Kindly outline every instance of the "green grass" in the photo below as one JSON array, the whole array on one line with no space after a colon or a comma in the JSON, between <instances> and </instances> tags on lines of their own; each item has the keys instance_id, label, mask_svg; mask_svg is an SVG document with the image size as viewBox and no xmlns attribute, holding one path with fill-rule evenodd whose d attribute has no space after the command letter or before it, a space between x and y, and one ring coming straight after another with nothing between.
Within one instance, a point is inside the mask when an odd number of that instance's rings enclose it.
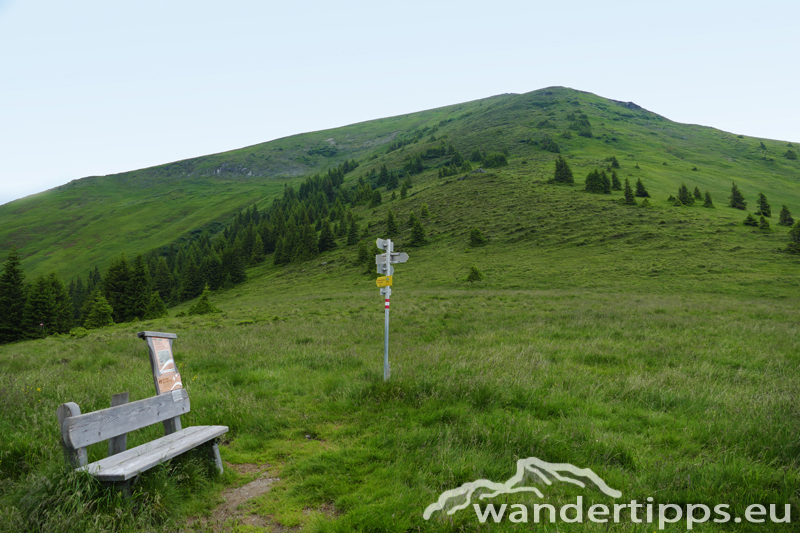
<instances>
[{"instance_id":1,"label":"green grass","mask_svg":"<svg viewBox=\"0 0 800 533\"><path fill-rule=\"evenodd\" d=\"M143 475L130 503L64 470L55 413L60 402L76 401L84 412L109 406L111 394L128 390L133 401L153 394L146 347L134 334L144 329L178 333L174 351L193 403L183 425L226 424L231 428L220 451L228 463L270 463L281 478L269 492L247 504L246 511L264 516L275 530L300 526L309 531L484 531L472 510L424 521L421 514L442 492L481 478L504 482L514 474L517 459L532 457L591 469L629 500L679 504L729 504L734 517L752 503L791 505L793 524L695 524L695 531L795 531L800 511L800 414L798 410L800 347L799 258L778 251L787 243L786 227L765 232L741 225L745 213L723 206L734 177L750 202L763 189L776 212L783 202L800 216L795 162L760 160L756 142L706 128L677 125L584 93L553 89L560 103L544 105L548 94L505 96L438 111L352 126L362 132L437 123L445 117L473 112L438 128L465 155L476 145L490 152L510 147L509 167L437 180L434 168L415 178L409 198L354 211L361 226L369 225L371 237L383 236L387 212L391 207L402 227L397 246L411 257L395 271L391 326L391 381L382 381L383 307L373 275L354 265L356 246L342 246L305 263L275 268L270 260L248 270L248 282L211 297L221 315L173 318L194 302L178 305L165 320L123 324L90 332L85 338L55 337L0 347L0 531L162 531L176 531L188 517L211 512L223 488L244 481L229 469L220 479L199 452ZM515 140L532 135L533 125L546 116L562 131L573 108L589 115L595 138L559 139L579 182L573 187L547 185L556 156ZM614 153L621 162L620 176L643 177L653 197L651 208L622 206L620 193L593 196L581 191L584 174ZM717 208L675 208L665 201L681 183L710 190ZM615 503L596 489L577 490L560 483L544 490L549 503ZM428 204L428 246L409 249L408 217ZM363 163L354 176L384 163L397 167L405 157L439 143L422 142ZM558 531L606 531L606 525L557 523ZM628 522L610 526L609 531L646 532L657 528ZM469 247L470 228L478 226L489 241L485 247ZM496 503L538 503L527 494L498 497ZM157 436L156 427L129 436L131 446ZM479 283L465 281L472 264L486 275ZM506 522L490 530L517 531L523 526ZM90 458L103 457L103 445L94 446ZM124 247L111 239L107 252ZM288 150L294 137L279 141ZM685 522L666 531L685 531ZM765 141L772 152L782 145Z\"/></svg>"},{"instance_id":2,"label":"green grass","mask_svg":"<svg viewBox=\"0 0 800 533\"><path fill-rule=\"evenodd\" d=\"M422 511L444 491L480 478L503 481L513 475L517 458L534 457L591 468L627 500L653 497L656 503L727 503L740 517L749 503L791 504L797 516L800 447L797 403L800 306L796 303L798 259L777 251L786 241L785 229L764 233L740 225L741 212L732 209L674 208L654 198L655 208L625 207L614 200L532 180L515 163L507 168L454 181L419 179L410 198L355 213L379 236L390 206L403 222L425 202L432 214L425 223L431 243L423 248L403 248L411 230L404 226L397 241L411 259L395 271L391 332L392 380L382 382L382 304L371 276L352 265L356 247L342 247L311 262L278 268L267 263L249 270L250 281L213 298L224 314L119 325L90 333L85 339L49 338L0 348L2 403L2 494L11 530L36 530L40 521L56 531L58 527L20 502L45 498L28 487L63 480L54 411L60 402L75 401L86 411L105 407L113 393L128 389L135 400L152 394L145 345L134 334L140 330L175 331L175 353L193 400L184 424L226 424L232 429L222 451L225 461L276 464L282 481L246 508L278 525L324 531L479 531L474 512L467 509L447 519L422 520ZM233 474L222 480L200 474L172 481L170 466L147 476L140 507L129 510L124 502L97 505L98 522L86 530L172 528L186 516L209 511L221 484L235 483ZM568 502L580 493L588 502L613 503L599 491L549 487L548 501ZM71 486L91 501L110 497L84 480ZM469 228L479 225L490 244L470 250ZM487 278L472 285L464 281L473 263ZM600 531L604 528L559 523L559 531ZM498 503L536 503L529 496L498 498ZM729 531L733 525L701 524L697 531ZM613 531L645 531L630 522L612 527ZM55 514L59 520L79 512L66 505ZM793 524L775 524L769 531L794 531ZM183 487L190 480L206 487L197 493ZM738 524L736 531L758 531L757 525ZM514 531L520 526L506 522L496 529ZM133 444L156 435L132 436ZM158 501L170 512L152 511Z\"/></svg>"}]
</instances>

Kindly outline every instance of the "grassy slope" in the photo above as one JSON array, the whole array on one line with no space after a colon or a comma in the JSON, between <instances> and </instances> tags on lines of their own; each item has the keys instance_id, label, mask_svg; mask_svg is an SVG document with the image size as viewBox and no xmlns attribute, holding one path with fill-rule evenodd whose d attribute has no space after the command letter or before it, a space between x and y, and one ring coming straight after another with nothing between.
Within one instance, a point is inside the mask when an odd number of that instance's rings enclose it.
<instances>
[{"instance_id":1,"label":"grassy slope","mask_svg":"<svg viewBox=\"0 0 800 533\"><path fill-rule=\"evenodd\" d=\"M508 148L514 157L529 159L528 176L547 177L554 155L518 141L555 135L579 180L611 154L624 162L637 162L641 169L626 169L621 178L643 178L656 199L674 194L682 182L710 191L719 205L724 203L734 179L753 205L758 191L766 193L776 213L785 202L793 212L800 213L800 161L790 161L782 156L788 148L785 142L744 138L709 128L678 124L643 110L629 108L597 96L567 89L556 88L520 95L504 95L438 109L290 137L226 153L208 156L113 176L86 178L0 207L0 254L14 241L21 250L26 269L33 274L55 269L67 279L98 263L101 268L119 252L137 253L162 246L190 232L229 220L232 213L255 202L264 205L288 183L299 183L299 176L324 171L346 159L358 159L363 163L354 176L384 164L397 168L419 144L384 156L386 144L408 133L453 118L437 132L465 155L475 148L497 151ZM592 124L595 139L559 137L568 125L568 113L586 113ZM335 153L328 158L317 151L334 147ZM537 126L545 118L554 126L541 128ZM758 147L762 140L769 150L764 154Z\"/></svg>"},{"instance_id":2,"label":"grassy slope","mask_svg":"<svg viewBox=\"0 0 800 533\"><path fill-rule=\"evenodd\" d=\"M277 268L268 262L249 270L249 282L214 297L223 315L119 325L94 332L84 339L57 338L0 347L0 471L4 480L0 493L7 514L0 530L18 530L36 518L56 532L60 523L83 524L85 530L144 529L212 506L219 482L204 484L192 460L145 475L134 518L116 518L115 509L134 510L114 501L87 515L99 493L64 489L59 495L66 503L49 517L35 506L53 497L37 478L56 479L61 458L53 416L58 403L72 399L86 411L106 406L110 394L129 389L134 400L152 394L145 348L133 333L142 329L178 332L176 355L191 394L193 410L185 424L226 423L232 428L222 456L232 462L270 462L282 481L248 508L275 524L307 526L318 531L478 531L475 513L465 509L449 520L422 521L422 511L443 491L482 477L500 482L512 476L516 459L532 456L591 468L628 500L654 497L656 503L728 503L739 517L750 503L793 504L792 521L798 520L800 362L797 259L775 251L786 243L785 227L763 232L741 226L744 213L723 207L732 174L706 166L700 149L684 148L680 159L657 153L659 127L687 129L718 145L714 161L727 156L737 160L737 181L751 202L756 189L746 176L766 176L765 167L783 177L783 195L763 189L775 206L785 202L800 214L790 162L768 163L736 147L744 140L708 129L669 125L656 119L627 126L626 137L607 129L628 147L611 151L612 142L573 137L567 154L578 178L611 153L621 159L621 177L642 175L654 197L652 209L622 206L611 196L587 195L575 187L548 186L554 155L511 141L532 134L531 125L503 124L504 116L518 116L519 97L498 97L473 114L439 129L465 154L474 146L512 149L508 168L439 180L430 172L417 177L410 198L354 211L373 237L383 236L388 208L404 222L426 202L432 217L424 222L432 243L419 249L403 247L411 231L404 225L397 242L412 258L397 268L392 309L392 382L382 384L382 303L372 278L352 265L356 247L341 247L308 263ZM711 190L718 208L674 208L662 200L683 182ZM392 153L359 168L357 174L388 160L392 166L434 142ZM599 115L591 95L579 95L598 135L603 133ZM545 491L550 502L566 503L578 493L557 485ZM477 225L491 241L486 247L469 249L468 232ZM470 264L482 269L487 280L471 285L464 281ZM606 531L604 526L560 524L559 531ZM469 137L483 114L496 120L484 133ZM732 531L731 525L695 525L697 531ZM587 488L583 499L610 504L611 500ZM626 521L612 531L653 531ZM531 122L549 112L562 113L555 107L534 109ZM769 525L769 531L795 531L794 524ZM537 500L522 496L500 501L531 504ZM738 525L736 531L761 531L765 526ZM496 530L517 531L520 526L507 522ZM130 436L134 445L152 434ZM242 482L229 472L223 483Z\"/></svg>"}]
</instances>

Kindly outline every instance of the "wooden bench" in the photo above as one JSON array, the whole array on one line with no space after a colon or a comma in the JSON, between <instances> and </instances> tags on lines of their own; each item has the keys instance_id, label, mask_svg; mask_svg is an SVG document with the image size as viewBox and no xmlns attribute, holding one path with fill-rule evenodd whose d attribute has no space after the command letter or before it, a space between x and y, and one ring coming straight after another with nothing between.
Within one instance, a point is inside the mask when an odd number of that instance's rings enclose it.
<instances>
[{"instance_id":1,"label":"wooden bench","mask_svg":"<svg viewBox=\"0 0 800 533\"><path fill-rule=\"evenodd\" d=\"M88 472L105 483L120 483L127 491L129 481L150 468L206 443L211 443L210 453L221 473L223 468L216 439L228 431L227 426L198 426L181 429L180 415L190 412L189 395L184 388L153 397L128 403L128 393L113 395L112 407L82 415L79 406L73 402L65 403L59 406L57 413L66 460L76 469ZM131 449L126 449L126 433L159 423L163 423L165 436ZM88 464L86 447L105 440L109 441L108 457Z\"/></svg>"}]
</instances>

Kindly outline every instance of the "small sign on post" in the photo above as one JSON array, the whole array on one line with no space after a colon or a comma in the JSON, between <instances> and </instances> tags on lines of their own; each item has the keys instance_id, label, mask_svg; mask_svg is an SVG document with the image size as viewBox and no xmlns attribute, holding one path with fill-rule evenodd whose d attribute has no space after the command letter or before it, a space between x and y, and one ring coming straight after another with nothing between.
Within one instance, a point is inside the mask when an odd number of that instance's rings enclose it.
<instances>
[{"instance_id":1,"label":"small sign on post","mask_svg":"<svg viewBox=\"0 0 800 533\"><path fill-rule=\"evenodd\" d=\"M389 319L391 288L393 284L393 278L394 268L392 264L408 262L408 254L404 253L394 253L393 242L389 239L382 239L378 238L375 245L380 249L384 250L385 253L376 255L376 259L377 273L384 275L376 280L376 284L380 289L380 294L385 297L385 328L384 351L384 381L388 381L390 374L390 368L388 356L389 324Z\"/></svg>"}]
</instances>

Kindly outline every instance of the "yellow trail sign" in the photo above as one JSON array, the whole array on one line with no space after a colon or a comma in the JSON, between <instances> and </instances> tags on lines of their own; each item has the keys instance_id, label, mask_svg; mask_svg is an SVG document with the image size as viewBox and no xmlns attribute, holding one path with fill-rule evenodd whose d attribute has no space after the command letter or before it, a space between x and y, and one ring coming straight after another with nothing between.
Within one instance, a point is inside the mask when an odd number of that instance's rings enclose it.
<instances>
[{"instance_id":1,"label":"yellow trail sign","mask_svg":"<svg viewBox=\"0 0 800 533\"><path fill-rule=\"evenodd\" d=\"M376 282L377 287L381 287L392 286L392 276L386 276L382 277L377 277Z\"/></svg>"}]
</instances>

